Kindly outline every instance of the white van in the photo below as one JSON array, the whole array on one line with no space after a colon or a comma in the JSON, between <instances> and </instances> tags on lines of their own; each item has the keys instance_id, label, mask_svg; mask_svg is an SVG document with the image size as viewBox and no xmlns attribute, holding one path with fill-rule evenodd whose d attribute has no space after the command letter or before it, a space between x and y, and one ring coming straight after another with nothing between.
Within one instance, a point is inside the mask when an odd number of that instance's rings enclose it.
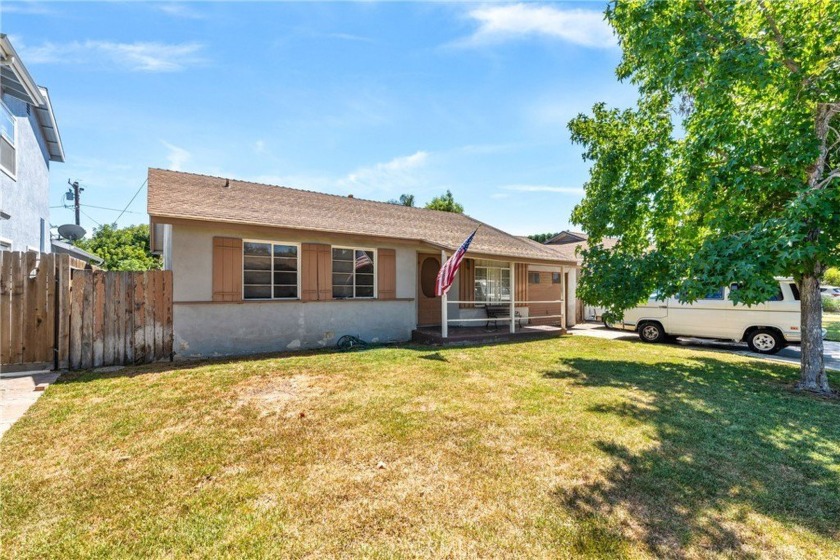
<instances>
[{"instance_id":1,"label":"white van","mask_svg":"<svg viewBox=\"0 0 840 560\"><path fill-rule=\"evenodd\" d=\"M643 341L652 343L665 341L670 337L682 336L746 342L752 351L767 354L774 354L789 344L800 342L800 303L799 290L791 279L781 279L779 283L779 293L769 301L749 307L743 304L735 304L729 299L730 293L738 288L737 283L719 290L691 304L680 303L676 298L661 299L651 298L646 303L625 312L622 322L606 326L638 332Z\"/></svg>"}]
</instances>

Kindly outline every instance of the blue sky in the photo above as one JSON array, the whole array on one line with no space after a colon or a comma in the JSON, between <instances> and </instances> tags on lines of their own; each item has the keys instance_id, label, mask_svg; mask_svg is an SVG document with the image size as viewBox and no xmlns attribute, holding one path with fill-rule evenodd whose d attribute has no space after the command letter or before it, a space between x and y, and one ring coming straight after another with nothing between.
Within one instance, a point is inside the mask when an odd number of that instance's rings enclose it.
<instances>
[{"instance_id":1,"label":"blue sky","mask_svg":"<svg viewBox=\"0 0 840 560\"><path fill-rule=\"evenodd\" d=\"M449 188L468 214L517 235L569 228L569 213L581 197L588 166L569 140L567 121L600 100L616 106L631 106L636 96L631 86L617 82L613 71L621 54L601 14L603 3L326 3L3 2L1 23L36 81L50 90L68 161L52 167L52 200L59 205L69 177L84 184L83 204L122 209L145 179L148 166L225 176L384 201L411 192L421 204ZM146 222L144 189L120 220L120 225ZM83 226L114 222L120 212L84 207ZM57 208L51 214L53 225L72 221L72 211Z\"/></svg>"}]
</instances>

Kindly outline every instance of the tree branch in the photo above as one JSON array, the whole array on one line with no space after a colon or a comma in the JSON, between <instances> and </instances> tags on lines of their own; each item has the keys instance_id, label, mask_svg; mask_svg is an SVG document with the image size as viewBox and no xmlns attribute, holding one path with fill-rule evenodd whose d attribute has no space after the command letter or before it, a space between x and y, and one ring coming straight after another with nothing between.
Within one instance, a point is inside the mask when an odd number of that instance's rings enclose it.
<instances>
[{"instance_id":1,"label":"tree branch","mask_svg":"<svg viewBox=\"0 0 840 560\"><path fill-rule=\"evenodd\" d=\"M801 69L799 65L785 54L785 43L775 19L763 0L757 0L760 10L763 13L773 35L782 55L784 64L792 73L796 74L800 73Z\"/></svg>"}]
</instances>

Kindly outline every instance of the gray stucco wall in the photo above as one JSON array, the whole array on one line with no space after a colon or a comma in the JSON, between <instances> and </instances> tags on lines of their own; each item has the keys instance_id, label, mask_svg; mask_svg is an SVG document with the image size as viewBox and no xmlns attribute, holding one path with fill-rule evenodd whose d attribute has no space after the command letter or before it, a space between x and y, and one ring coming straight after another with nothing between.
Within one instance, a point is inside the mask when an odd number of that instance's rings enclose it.
<instances>
[{"instance_id":1,"label":"gray stucco wall","mask_svg":"<svg viewBox=\"0 0 840 560\"><path fill-rule=\"evenodd\" d=\"M370 342L395 342L409 340L416 323L416 305L415 296L417 247L408 244L376 243L369 239L327 234L299 232L274 232L270 230L217 224L174 224L169 231L165 248L164 262L173 272L175 355L182 358L233 355L333 346L341 336L349 334ZM397 301L359 300L316 302L284 301L255 301L238 303L212 303L212 249L214 236L226 236L254 240L299 243L324 243L336 246L352 246L377 249L390 248L395 250L397 265Z\"/></svg>"},{"instance_id":2,"label":"gray stucco wall","mask_svg":"<svg viewBox=\"0 0 840 560\"><path fill-rule=\"evenodd\" d=\"M363 301L299 302L273 302L174 304L175 354L181 358L221 356L315 348L334 346L342 335L354 335L368 342L397 342L409 340L415 324L414 301L386 301L369 300Z\"/></svg>"},{"instance_id":3,"label":"gray stucco wall","mask_svg":"<svg viewBox=\"0 0 840 560\"><path fill-rule=\"evenodd\" d=\"M16 149L17 167L16 178L12 178L4 172L0 170L0 209L12 216L9 220L0 220L0 238L11 240L13 250L25 250L29 247L50 252L49 232L49 155L34 110L27 114L27 103L3 93L2 100L15 116L17 127ZM43 238L41 220L44 220Z\"/></svg>"}]
</instances>

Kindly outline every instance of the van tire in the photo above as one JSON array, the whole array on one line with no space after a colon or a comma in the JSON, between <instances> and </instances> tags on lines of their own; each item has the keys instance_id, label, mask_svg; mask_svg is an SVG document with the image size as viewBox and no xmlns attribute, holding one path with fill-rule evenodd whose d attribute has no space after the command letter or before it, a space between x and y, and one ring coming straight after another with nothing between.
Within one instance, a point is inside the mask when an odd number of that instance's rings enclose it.
<instances>
[{"instance_id":1,"label":"van tire","mask_svg":"<svg viewBox=\"0 0 840 560\"><path fill-rule=\"evenodd\" d=\"M763 328L759 328L750 332L746 337L746 341L751 351L762 354L776 354L786 345L778 332L772 329Z\"/></svg>"},{"instance_id":2,"label":"van tire","mask_svg":"<svg viewBox=\"0 0 840 560\"><path fill-rule=\"evenodd\" d=\"M662 325L657 322L649 321L639 325L638 329L638 333L641 340L647 343L657 343L662 342L667 338Z\"/></svg>"}]
</instances>

